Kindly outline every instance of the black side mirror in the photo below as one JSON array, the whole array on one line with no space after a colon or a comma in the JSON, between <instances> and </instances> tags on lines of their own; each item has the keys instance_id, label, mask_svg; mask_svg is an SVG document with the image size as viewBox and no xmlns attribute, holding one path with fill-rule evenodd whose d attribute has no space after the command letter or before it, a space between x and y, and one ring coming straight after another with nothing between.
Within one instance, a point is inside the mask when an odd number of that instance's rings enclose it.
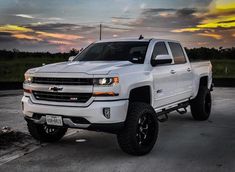
<instances>
[{"instance_id":1,"label":"black side mirror","mask_svg":"<svg viewBox=\"0 0 235 172\"><path fill-rule=\"evenodd\" d=\"M170 55L157 55L153 60L152 58L151 64L154 66L161 64L171 64L172 62L172 57L171 59Z\"/></svg>"}]
</instances>

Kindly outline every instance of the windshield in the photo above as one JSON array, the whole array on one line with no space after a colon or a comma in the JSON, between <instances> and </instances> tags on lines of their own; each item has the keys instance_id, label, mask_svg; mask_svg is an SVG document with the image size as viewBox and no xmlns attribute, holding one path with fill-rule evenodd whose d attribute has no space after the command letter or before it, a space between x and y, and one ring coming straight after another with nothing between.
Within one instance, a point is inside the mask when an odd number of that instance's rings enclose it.
<instances>
[{"instance_id":1,"label":"windshield","mask_svg":"<svg viewBox=\"0 0 235 172\"><path fill-rule=\"evenodd\" d=\"M124 41L126 42L108 42L96 43L92 44L85 49L81 54L78 54L74 61L130 61L134 61L130 59L138 59L138 63L144 63L144 61L149 42L142 42L132 41L128 42Z\"/></svg>"}]
</instances>

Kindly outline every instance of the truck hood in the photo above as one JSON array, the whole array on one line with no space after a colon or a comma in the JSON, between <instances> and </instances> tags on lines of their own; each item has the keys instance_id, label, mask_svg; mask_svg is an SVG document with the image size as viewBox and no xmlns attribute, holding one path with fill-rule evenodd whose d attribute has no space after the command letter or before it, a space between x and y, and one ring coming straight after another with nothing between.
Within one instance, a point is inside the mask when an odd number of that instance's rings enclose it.
<instances>
[{"instance_id":1,"label":"truck hood","mask_svg":"<svg viewBox=\"0 0 235 172\"><path fill-rule=\"evenodd\" d=\"M110 71L115 70L128 66L134 65L134 64L128 61L112 61L108 62L98 61L87 61L81 62L77 61L75 62L65 62L52 64L46 65L41 67L36 70L37 73L78 73L97 74L108 74Z\"/></svg>"}]
</instances>

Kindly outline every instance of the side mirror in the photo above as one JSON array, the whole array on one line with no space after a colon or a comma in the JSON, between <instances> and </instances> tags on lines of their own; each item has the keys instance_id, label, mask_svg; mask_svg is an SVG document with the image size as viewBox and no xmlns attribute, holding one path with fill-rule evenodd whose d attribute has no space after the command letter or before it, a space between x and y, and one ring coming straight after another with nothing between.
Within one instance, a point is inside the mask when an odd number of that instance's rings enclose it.
<instances>
[{"instance_id":1,"label":"side mirror","mask_svg":"<svg viewBox=\"0 0 235 172\"><path fill-rule=\"evenodd\" d=\"M172 63L172 59L170 55L158 55L153 59L152 59L151 63L154 67L155 66L159 64L171 64Z\"/></svg>"},{"instance_id":2,"label":"side mirror","mask_svg":"<svg viewBox=\"0 0 235 172\"><path fill-rule=\"evenodd\" d=\"M68 60L70 62L74 60L76 56L70 56Z\"/></svg>"}]
</instances>

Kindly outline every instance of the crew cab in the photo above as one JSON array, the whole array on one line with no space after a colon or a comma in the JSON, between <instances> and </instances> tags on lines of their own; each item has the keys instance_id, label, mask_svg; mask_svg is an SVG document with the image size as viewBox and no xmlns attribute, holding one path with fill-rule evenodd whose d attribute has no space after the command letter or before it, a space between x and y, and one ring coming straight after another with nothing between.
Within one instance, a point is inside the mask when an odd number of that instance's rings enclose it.
<instances>
[{"instance_id":1,"label":"crew cab","mask_svg":"<svg viewBox=\"0 0 235 172\"><path fill-rule=\"evenodd\" d=\"M25 80L23 85L24 93L22 100L23 113L28 125L29 132L36 139L47 142L52 142L57 141L64 136L68 128L74 128L106 132L117 134L117 140L122 150L127 153L133 155L143 155L149 153L154 146L158 135L158 121L162 122L166 120L170 112L176 111L182 114L187 112L187 107L190 106L192 115L195 120L206 120L210 117L211 107L212 73L212 66L210 61L190 63L185 50L178 41L159 39L141 39L124 39L102 40L91 44L76 56L69 58L69 61L42 66L37 68L29 69L25 74Z\"/></svg>"}]
</instances>

